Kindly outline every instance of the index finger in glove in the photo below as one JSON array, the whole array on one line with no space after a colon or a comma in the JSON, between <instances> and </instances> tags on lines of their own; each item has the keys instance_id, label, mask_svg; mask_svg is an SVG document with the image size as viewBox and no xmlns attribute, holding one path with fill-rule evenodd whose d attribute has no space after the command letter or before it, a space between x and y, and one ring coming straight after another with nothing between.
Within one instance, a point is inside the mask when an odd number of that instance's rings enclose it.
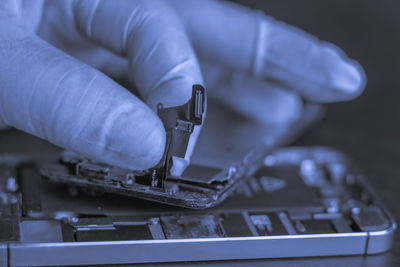
<instances>
[{"instance_id":1,"label":"index finger in glove","mask_svg":"<svg viewBox=\"0 0 400 267\"><path fill-rule=\"evenodd\" d=\"M155 165L161 160L165 147L165 133L162 123L154 112L134 95L98 71L82 63L67 55L40 39L35 35L11 23L2 22L0 29L0 80L0 121L49 141L59 146L70 149L91 158L129 169L146 169Z\"/></svg>"}]
</instances>

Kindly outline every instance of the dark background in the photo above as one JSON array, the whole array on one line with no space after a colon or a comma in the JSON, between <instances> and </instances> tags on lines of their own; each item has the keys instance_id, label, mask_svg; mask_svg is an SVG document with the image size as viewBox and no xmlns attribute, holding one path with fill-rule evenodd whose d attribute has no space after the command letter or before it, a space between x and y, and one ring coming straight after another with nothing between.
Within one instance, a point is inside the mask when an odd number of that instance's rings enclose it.
<instances>
[{"instance_id":1,"label":"dark background","mask_svg":"<svg viewBox=\"0 0 400 267\"><path fill-rule=\"evenodd\" d=\"M351 57L359 61L366 71L368 79L367 88L363 95L356 100L348 103L329 104L326 118L299 140L296 145L322 145L338 148L350 156L360 166L383 201L395 217L396 221L400 222L400 141L400 126L398 101L400 101L400 37L400 1L396 0L324 0L272 0L262 1L252 0L248 1L240 0L239 2L247 6L264 10L268 14L278 19L297 26L317 36L323 40L332 42L341 47ZM399 231L395 235L395 242L392 250L382 255L362 257L334 257L299 259L258 260L210 263L194 263L194 265L218 265L235 266L240 265L271 266L400 266L400 236ZM2 151L12 150L13 145L9 143L9 148L2 147ZM7 134L20 135L12 131ZM183 263L166 265L187 265Z\"/></svg>"}]
</instances>

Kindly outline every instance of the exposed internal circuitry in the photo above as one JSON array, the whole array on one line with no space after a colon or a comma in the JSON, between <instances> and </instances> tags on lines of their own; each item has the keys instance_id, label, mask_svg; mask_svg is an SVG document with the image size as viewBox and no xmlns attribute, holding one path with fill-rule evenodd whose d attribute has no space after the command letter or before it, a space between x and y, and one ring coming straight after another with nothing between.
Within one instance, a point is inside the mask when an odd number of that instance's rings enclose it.
<instances>
[{"instance_id":1,"label":"exposed internal circuitry","mask_svg":"<svg viewBox=\"0 0 400 267\"><path fill-rule=\"evenodd\" d=\"M43 266L97 264L110 263L114 264L148 262L211 260L337 255L374 254L389 250L396 224L367 185L359 171L341 153L325 148L290 148L277 151L263 158L263 164L237 187L222 204L204 211L197 211L111 194L90 194L90 187L72 187L42 179L36 162L32 158L0 156L0 254L10 266L23 266L28 265ZM216 171L193 168L192 175L209 173L212 177ZM185 182L187 187L195 188L189 179ZM109 170L102 170L106 178ZM205 179L201 187L208 187ZM199 197L206 194L197 192Z\"/></svg>"},{"instance_id":2,"label":"exposed internal circuitry","mask_svg":"<svg viewBox=\"0 0 400 267\"><path fill-rule=\"evenodd\" d=\"M214 238L235 237L349 233L382 231L392 226L391 220L365 185L362 176L343 155L332 150L321 148L291 148L278 150L264 158L263 165L248 179L243 181L223 204L207 211L192 211L177 208L171 209L162 208L159 213L156 208L144 207L145 212L140 210L134 212L102 207L98 210L91 210L90 205L85 208L83 198L78 206L84 208L69 210L61 207L60 211L49 209L50 202L58 199L49 198L53 193L59 197L52 183L41 181L37 167L33 164L19 163L14 167L4 164L0 166L1 227L0 236L1 240L13 240L34 238L26 233L33 230L29 227L40 222L45 223L46 227L39 227L37 231L51 231L57 236L49 239L73 242L119 240L189 239L194 238ZM192 201L212 195L213 190L217 190L219 182L214 181L206 186L202 184L203 192L193 182L185 181L186 193L190 190ZM112 171L112 177L120 177L110 180L110 184L124 181L118 187L123 189L127 178L125 174L119 170L104 169L100 170L96 168L81 170L88 177L95 171L95 179L101 171L107 178ZM180 186L181 182L167 180L165 187L169 188L172 184ZM69 196L65 203L74 202L75 194ZM98 203L103 203L100 196L92 199ZM121 205L126 199L113 199ZM195 167L192 174L202 171ZM207 170L213 175L220 172ZM78 163L73 168L81 168ZM38 232L33 236L41 236Z\"/></svg>"}]
</instances>

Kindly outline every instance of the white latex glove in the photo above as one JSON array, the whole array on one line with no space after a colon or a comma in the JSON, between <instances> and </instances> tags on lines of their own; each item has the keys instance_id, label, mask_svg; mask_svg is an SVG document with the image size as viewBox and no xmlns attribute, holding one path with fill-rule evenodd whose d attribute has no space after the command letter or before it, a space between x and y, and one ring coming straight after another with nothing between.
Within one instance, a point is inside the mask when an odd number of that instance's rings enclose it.
<instances>
[{"instance_id":1,"label":"white latex glove","mask_svg":"<svg viewBox=\"0 0 400 267\"><path fill-rule=\"evenodd\" d=\"M365 86L364 72L357 63L347 58L343 52L333 45L325 43L297 29L275 21L261 13L230 3L203 0L199 1L127 0L25 0L0 0L0 124L12 126L94 159L129 169L147 169L157 164L163 155L165 143L165 130L155 112L157 104L161 102L167 107L180 105L190 100L192 84L204 84L199 65L204 75L206 88L213 89L208 92L236 111L254 120L271 126L296 120L301 113L301 97L321 102L350 100L359 95ZM189 144L188 156L184 161L174 162L173 172L178 175L187 164L200 130L197 126ZM120 80L129 80L132 86L128 91L108 77ZM137 88L137 97L132 90L133 86Z\"/></svg>"}]
</instances>

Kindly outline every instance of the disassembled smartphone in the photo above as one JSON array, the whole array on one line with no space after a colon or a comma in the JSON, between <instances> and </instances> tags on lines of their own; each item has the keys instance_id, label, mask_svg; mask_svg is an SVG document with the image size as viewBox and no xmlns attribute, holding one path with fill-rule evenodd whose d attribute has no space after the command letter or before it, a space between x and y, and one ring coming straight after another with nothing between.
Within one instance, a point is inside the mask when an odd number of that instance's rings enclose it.
<instances>
[{"instance_id":1,"label":"disassembled smartphone","mask_svg":"<svg viewBox=\"0 0 400 267\"><path fill-rule=\"evenodd\" d=\"M167 132L167 147L162 161L155 168L140 172L125 170L95 162L70 152L64 152L59 160L59 155L0 154L0 266L27 266L84 265L246 259L342 255L363 255L380 253L389 249L396 225L392 217L377 198L361 173L347 157L335 150L319 147L274 149L296 137L308 126L319 118L320 107L310 104L305 105L303 115L298 124L273 128L260 127L228 112L218 109L219 105L208 105L206 121L191 164L180 178L170 175L171 160L175 157L184 157L189 137L194 127L202 123L205 97L202 87L194 86L192 99L184 105L174 108L157 108Z\"/></svg>"},{"instance_id":2,"label":"disassembled smartphone","mask_svg":"<svg viewBox=\"0 0 400 267\"><path fill-rule=\"evenodd\" d=\"M308 148L294 147L276 150L265 157L262 165L250 176L239 182L240 186L221 204L213 208L199 211L158 204L152 202L107 194L90 196L81 194L62 185L41 179L37 164L29 163L31 159L8 156L0 157L0 212L0 266L40 266L158 262L296 257L334 255L362 255L380 253L390 248L396 224L378 199L357 168L342 154L329 148L313 147Z\"/></svg>"}]
</instances>

